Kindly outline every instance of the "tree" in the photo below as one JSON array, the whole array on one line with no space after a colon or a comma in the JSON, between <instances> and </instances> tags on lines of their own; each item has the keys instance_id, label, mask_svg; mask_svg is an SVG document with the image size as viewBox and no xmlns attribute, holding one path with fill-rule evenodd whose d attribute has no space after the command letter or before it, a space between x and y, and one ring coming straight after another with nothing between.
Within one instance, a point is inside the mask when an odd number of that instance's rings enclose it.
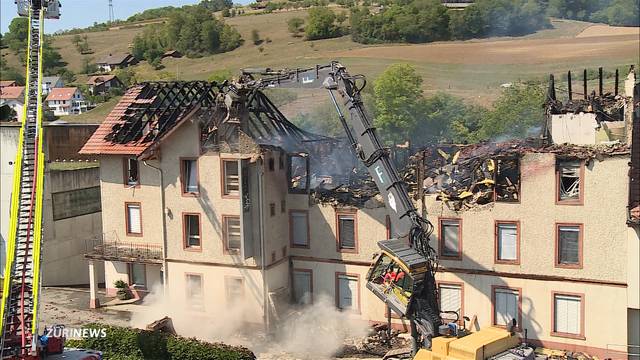
<instances>
[{"instance_id":1,"label":"tree","mask_svg":"<svg viewBox=\"0 0 640 360\"><path fill-rule=\"evenodd\" d=\"M301 32L303 31L304 20L302 18L294 17L290 18L287 22L288 30L294 37L299 37Z\"/></svg>"},{"instance_id":2,"label":"tree","mask_svg":"<svg viewBox=\"0 0 640 360\"><path fill-rule=\"evenodd\" d=\"M422 101L422 91L421 87L423 80L417 73L415 68L411 65L407 64L393 64L386 69L374 82L374 103L376 111L375 125L379 128L384 137L388 140L395 141L404 141L410 137L411 131L415 128Z\"/></svg>"},{"instance_id":3,"label":"tree","mask_svg":"<svg viewBox=\"0 0 640 360\"><path fill-rule=\"evenodd\" d=\"M591 20L593 21L606 23L611 25L632 26L640 26L640 3L636 0L614 0L611 5L596 12L591 16Z\"/></svg>"},{"instance_id":4,"label":"tree","mask_svg":"<svg viewBox=\"0 0 640 360\"><path fill-rule=\"evenodd\" d=\"M336 18L336 14L326 7L316 7L309 10L308 21L305 30L306 39L309 40L325 39L340 36L339 28L335 24Z\"/></svg>"},{"instance_id":5,"label":"tree","mask_svg":"<svg viewBox=\"0 0 640 360\"><path fill-rule=\"evenodd\" d=\"M28 19L24 17L15 17L9 25L8 31L5 35L5 39L4 39L11 50L17 53L25 49L28 39L29 26Z\"/></svg>"},{"instance_id":6,"label":"tree","mask_svg":"<svg viewBox=\"0 0 640 360\"><path fill-rule=\"evenodd\" d=\"M82 38L79 34L75 34L72 38L72 42L76 47L80 47L79 46L82 40Z\"/></svg>"},{"instance_id":7,"label":"tree","mask_svg":"<svg viewBox=\"0 0 640 360\"><path fill-rule=\"evenodd\" d=\"M199 5L199 6L211 11L218 12L216 11L221 11L225 9L229 9L233 7L233 1L231 0L202 0Z\"/></svg>"},{"instance_id":8,"label":"tree","mask_svg":"<svg viewBox=\"0 0 640 360\"><path fill-rule=\"evenodd\" d=\"M251 33L252 37L252 42L253 40L254 45L259 45L263 42L260 37L259 31L257 29L253 29Z\"/></svg>"},{"instance_id":9,"label":"tree","mask_svg":"<svg viewBox=\"0 0 640 360\"><path fill-rule=\"evenodd\" d=\"M93 62L94 58L88 58L84 57L82 61L82 73L87 74L92 74L98 71L98 66L94 63Z\"/></svg>"}]
</instances>

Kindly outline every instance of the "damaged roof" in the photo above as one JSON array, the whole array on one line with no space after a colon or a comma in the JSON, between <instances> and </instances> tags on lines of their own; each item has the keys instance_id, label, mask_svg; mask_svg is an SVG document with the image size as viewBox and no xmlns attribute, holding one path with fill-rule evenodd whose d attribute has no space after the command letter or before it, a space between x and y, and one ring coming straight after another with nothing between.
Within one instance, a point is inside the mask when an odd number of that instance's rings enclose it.
<instances>
[{"instance_id":1,"label":"damaged roof","mask_svg":"<svg viewBox=\"0 0 640 360\"><path fill-rule=\"evenodd\" d=\"M151 82L139 84L129 88L119 102L81 150L80 154L117 154L138 156L155 145L173 130L187 119L197 113L203 135L203 142L207 141L207 130L221 128L225 123L241 125L242 130L259 144L281 145L291 141L298 142L316 140L325 138L302 130L287 120L264 94L257 90L242 93L232 86L218 86L215 82L191 81L189 82ZM244 117L246 111L249 115Z\"/></svg>"}]
</instances>

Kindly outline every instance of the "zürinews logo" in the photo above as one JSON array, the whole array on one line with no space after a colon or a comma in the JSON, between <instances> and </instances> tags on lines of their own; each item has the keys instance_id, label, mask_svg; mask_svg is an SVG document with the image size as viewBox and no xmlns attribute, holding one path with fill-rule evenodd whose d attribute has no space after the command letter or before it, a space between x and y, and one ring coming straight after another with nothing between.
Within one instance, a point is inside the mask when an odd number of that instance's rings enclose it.
<instances>
[{"instance_id":1,"label":"z\u00fcrinews logo","mask_svg":"<svg viewBox=\"0 0 640 360\"><path fill-rule=\"evenodd\" d=\"M56 325L49 328L45 328L44 332L44 336L49 338L53 337L62 338L106 338L107 335L106 328L80 328L68 327L60 325Z\"/></svg>"}]
</instances>

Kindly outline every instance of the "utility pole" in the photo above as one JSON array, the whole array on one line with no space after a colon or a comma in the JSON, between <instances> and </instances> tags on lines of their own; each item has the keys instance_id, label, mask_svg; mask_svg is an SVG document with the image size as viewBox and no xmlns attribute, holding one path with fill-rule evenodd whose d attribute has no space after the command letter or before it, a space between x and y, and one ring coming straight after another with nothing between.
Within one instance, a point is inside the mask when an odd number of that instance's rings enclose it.
<instances>
[{"instance_id":1,"label":"utility pole","mask_svg":"<svg viewBox=\"0 0 640 360\"><path fill-rule=\"evenodd\" d=\"M112 23L115 19L113 5L113 0L108 0L109 6L109 23Z\"/></svg>"}]
</instances>

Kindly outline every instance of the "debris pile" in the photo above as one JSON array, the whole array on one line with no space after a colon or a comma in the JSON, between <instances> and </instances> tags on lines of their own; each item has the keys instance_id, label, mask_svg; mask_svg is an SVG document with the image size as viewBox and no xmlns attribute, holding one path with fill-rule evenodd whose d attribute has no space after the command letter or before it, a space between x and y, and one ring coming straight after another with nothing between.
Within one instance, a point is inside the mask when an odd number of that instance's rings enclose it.
<instances>
[{"instance_id":1,"label":"debris pile","mask_svg":"<svg viewBox=\"0 0 640 360\"><path fill-rule=\"evenodd\" d=\"M327 205L345 205L359 207L376 208L384 205L383 201L375 184L370 177L362 177L354 181L335 184L331 184L326 182L322 182L312 190L311 195L312 199L320 203ZM337 179L333 178L332 182Z\"/></svg>"},{"instance_id":2,"label":"debris pile","mask_svg":"<svg viewBox=\"0 0 640 360\"><path fill-rule=\"evenodd\" d=\"M551 114L582 113L596 113L596 121L624 121L624 114L625 98L620 95L615 95L611 93L606 93L601 96L596 96L594 92L586 99L574 99L563 102L557 100L548 102L547 105Z\"/></svg>"},{"instance_id":3,"label":"debris pile","mask_svg":"<svg viewBox=\"0 0 640 360\"><path fill-rule=\"evenodd\" d=\"M560 350L556 350L539 347L538 346L535 350L536 359L540 359L569 360L597 360L598 358L582 352L575 352Z\"/></svg>"},{"instance_id":4,"label":"debris pile","mask_svg":"<svg viewBox=\"0 0 640 360\"><path fill-rule=\"evenodd\" d=\"M354 357L358 355L370 355L382 357L390 351L397 350L400 352L408 351L410 354L410 336L395 329L391 329L390 333L386 323L381 323L372 325L370 335L364 338L352 338L347 340L342 350L337 356L341 358L348 357Z\"/></svg>"}]
</instances>

